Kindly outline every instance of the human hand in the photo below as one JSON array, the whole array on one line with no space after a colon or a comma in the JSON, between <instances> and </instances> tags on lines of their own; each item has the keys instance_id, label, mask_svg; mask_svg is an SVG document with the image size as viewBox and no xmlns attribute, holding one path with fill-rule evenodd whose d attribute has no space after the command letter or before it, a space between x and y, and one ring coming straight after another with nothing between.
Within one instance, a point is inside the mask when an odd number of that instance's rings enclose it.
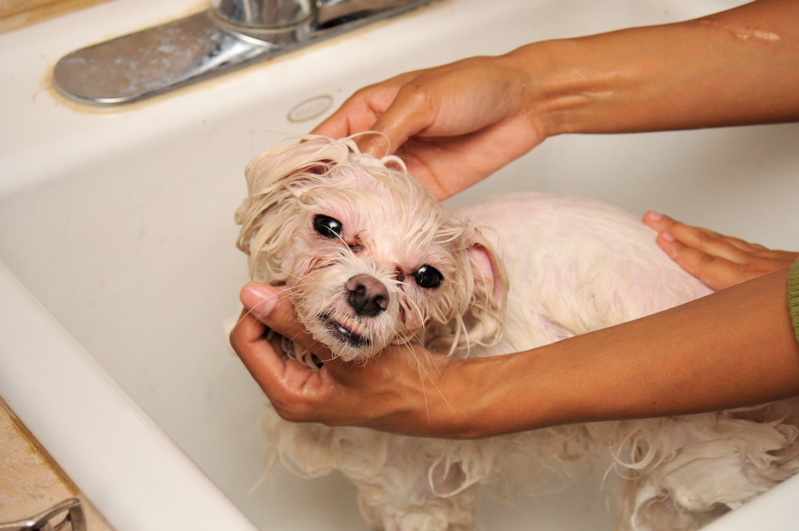
<instances>
[{"instance_id":1,"label":"human hand","mask_svg":"<svg viewBox=\"0 0 799 531\"><path fill-rule=\"evenodd\" d=\"M471 58L435 68L410 72L359 90L332 115L316 128L312 133L339 138L366 131L377 131L384 135L366 135L357 142L361 150L377 156L395 153L405 161L409 171L441 201L469 187L530 150L546 138L544 128L534 110L531 88L535 86L528 67L522 67L512 53L504 56Z\"/></svg>"},{"instance_id":2,"label":"human hand","mask_svg":"<svg viewBox=\"0 0 799 531\"><path fill-rule=\"evenodd\" d=\"M331 426L360 426L406 434L448 436L446 417L453 417L444 394L444 379L460 360L430 353L417 345L391 346L366 363L346 362L333 358L330 352L306 333L298 322L288 299L280 289L253 283L242 288L241 299L245 309L230 338L231 344L281 417L292 422L318 422ZM313 351L325 363L319 371L314 371L284 354L277 337L270 341L265 338L265 332L270 329Z\"/></svg>"},{"instance_id":3,"label":"human hand","mask_svg":"<svg viewBox=\"0 0 799 531\"><path fill-rule=\"evenodd\" d=\"M737 238L722 235L704 228L687 225L663 215L650 211L644 215L644 222L658 232L657 243L671 258L687 271L716 291L771 273L790 267L799 256L797 252L771 250L759 244L753 244Z\"/></svg>"}]
</instances>

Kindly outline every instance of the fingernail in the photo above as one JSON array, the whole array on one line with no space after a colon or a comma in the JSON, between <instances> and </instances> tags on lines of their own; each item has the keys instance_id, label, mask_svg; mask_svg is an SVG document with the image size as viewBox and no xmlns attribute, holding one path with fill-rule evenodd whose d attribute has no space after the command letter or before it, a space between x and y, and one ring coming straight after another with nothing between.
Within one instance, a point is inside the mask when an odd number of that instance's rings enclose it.
<instances>
[{"instance_id":1,"label":"fingernail","mask_svg":"<svg viewBox=\"0 0 799 531\"><path fill-rule=\"evenodd\" d=\"M646 217L650 219L650 220L657 221L661 220L663 216L659 212L650 211L646 213Z\"/></svg>"},{"instance_id":2,"label":"fingernail","mask_svg":"<svg viewBox=\"0 0 799 531\"><path fill-rule=\"evenodd\" d=\"M668 243L664 245L661 245L661 247L672 259L677 260L679 253L679 245L672 245L675 241L675 237L671 233L667 232L662 232L658 235Z\"/></svg>"},{"instance_id":3,"label":"fingernail","mask_svg":"<svg viewBox=\"0 0 799 531\"><path fill-rule=\"evenodd\" d=\"M240 299L243 305L253 313L259 315L268 315L275 307L277 300L277 294L266 285L255 283L249 283L241 290Z\"/></svg>"}]
</instances>

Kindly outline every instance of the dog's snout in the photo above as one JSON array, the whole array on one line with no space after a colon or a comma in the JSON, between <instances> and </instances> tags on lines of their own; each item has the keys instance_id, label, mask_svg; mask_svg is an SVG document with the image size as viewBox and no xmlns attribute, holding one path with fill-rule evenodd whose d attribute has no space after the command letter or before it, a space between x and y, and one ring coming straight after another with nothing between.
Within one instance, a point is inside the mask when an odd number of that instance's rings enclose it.
<instances>
[{"instance_id":1,"label":"dog's snout","mask_svg":"<svg viewBox=\"0 0 799 531\"><path fill-rule=\"evenodd\" d=\"M355 311L356 315L375 316L386 310L389 300L389 296L388 291L385 285L374 277L367 275L359 275L350 279L346 284L346 288L349 292L348 302Z\"/></svg>"}]
</instances>

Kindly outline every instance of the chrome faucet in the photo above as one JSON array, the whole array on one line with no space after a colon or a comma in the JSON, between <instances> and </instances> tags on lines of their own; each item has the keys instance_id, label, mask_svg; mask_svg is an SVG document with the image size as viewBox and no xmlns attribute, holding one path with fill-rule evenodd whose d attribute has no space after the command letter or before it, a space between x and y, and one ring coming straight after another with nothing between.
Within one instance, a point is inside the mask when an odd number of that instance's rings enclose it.
<instances>
[{"instance_id":1,"label":"chrome faucet","mask_svg":"<svg viewBox=\"0 0 799 531\"><path fill-rule=\"evenodd\" d=\"M137 101L259 61L271 58L381 19L389 17L428 3L433 0L211 0L211 7L206 11L175 21L72 52L58 62L53 71L54 84L61 93L74 100L95 105L112 105Z\"/></svg>"},{"instance_id":2,"label":"chrome faucet","mask_svg":"<svg viewBox=\"0 0 799 531\"><path fill-rule=\"evenodd\" d=\"M318 21L318 6L314 0L212 0L211 17L219 26L229 31L267 42L273 45L291 44L305 41L310 37Z\"/></svg>"}]
</instances>

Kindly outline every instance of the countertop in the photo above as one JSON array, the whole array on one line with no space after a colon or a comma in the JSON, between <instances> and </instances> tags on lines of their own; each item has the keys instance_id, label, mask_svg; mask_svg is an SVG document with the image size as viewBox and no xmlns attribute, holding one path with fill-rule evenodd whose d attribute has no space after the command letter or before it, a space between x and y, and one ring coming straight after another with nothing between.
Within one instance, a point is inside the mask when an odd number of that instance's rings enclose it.
<instances>
[{"instance_id":1,"label":"countertop","mask_svg":"<svg viewBox=\"0 0 799 531\"><path fill-rule=\"evenodd\" d=\"M88 530L93 531L110 530L110 526L38 443L4 402L0 399L0 524L28 518L40 513L69 498L80 498L86 516Z\"/></svg>"}]
</instances>

